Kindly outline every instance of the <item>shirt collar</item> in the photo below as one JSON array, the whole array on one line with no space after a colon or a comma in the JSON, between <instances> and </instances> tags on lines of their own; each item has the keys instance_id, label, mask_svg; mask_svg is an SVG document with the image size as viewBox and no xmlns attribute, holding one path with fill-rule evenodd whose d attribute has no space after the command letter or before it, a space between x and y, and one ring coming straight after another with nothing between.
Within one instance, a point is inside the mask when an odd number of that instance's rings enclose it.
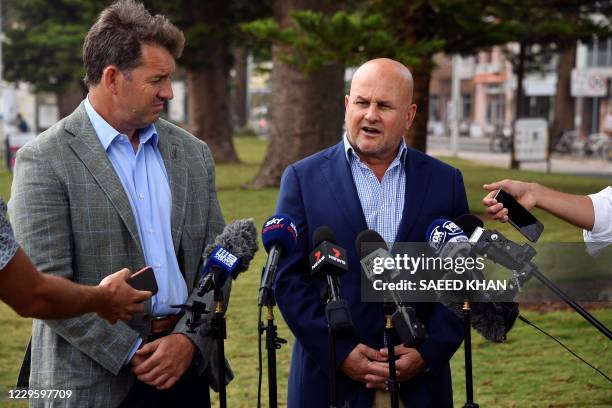
<instances>
[{"instance_id":1,"label":"shirt collar","mask_svg":"<svg viewBox=\"0 0 612 408\"><path fill-rule=\"evenodd\" d=\"M115 138L122 134L115 129L94 109L89 100L89 95L84 99L85 110L98 137L105 150L107 150ZM142 144L147 143L150 139L154 148L158 146L158 136L154 124L151 124L145 128L138 130L141 145Z\"/></svg>"},{"instance_id":2,"label":"shirt collar","mask_svg":"<svg viewBox=\"0 0 612 408\"><path fill-rule=\"evenodd\" d=\"M343 141L345 153L346 158L349 163L351 162L351 158L355 158L359 159L350 143L348 139L347 133L345 132L343 137ZM392 162L393 163L397 161L402 162L400 163L405 164L407 153L407 145L402 137L400 144L398 152L395 158Z\"/></svg>"}]
</instances>

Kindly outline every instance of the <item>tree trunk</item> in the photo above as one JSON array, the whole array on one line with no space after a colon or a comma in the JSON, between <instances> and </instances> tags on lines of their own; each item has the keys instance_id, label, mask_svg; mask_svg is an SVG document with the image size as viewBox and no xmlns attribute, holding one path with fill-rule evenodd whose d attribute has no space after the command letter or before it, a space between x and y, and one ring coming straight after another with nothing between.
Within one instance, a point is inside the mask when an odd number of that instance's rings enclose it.
<instances>
[{"instance_id":1,"label":"tree trunk","mask_svg":"<svg viewBox=\"0 0 612 408\"><path fill-rule=\"evenodd\" d=\"M232 140L232 133L229 90L229 76L230 60L227 45L221 41L210 42L206 50L206 58L207 64L203 64L196 67L187 66L187 79L189 114L189 127L194 135L208 144L217 163L238 163L239 159Z\"/></svg>"},{"instance_id":2,"label":"tree trunk","mask_svg":"<svg viewBox=\"0 0 612 408\"><path fill-rule=\"evenodd\" d=\"M87 91L81 81L70 83L62 93L56 93L59 118L61 119L69 115L76 109L87 94Z\"/></svg>"},{"instance_id":3,"label":"tree trunk","mask_svg":"<svg viewBox=\"0 0 612 408\"><path fill-rule=\"evenodd\" d=\"M271 104L270 109L271 137L266 156L258 173L249 187L256 189L279 186L282 173L288 165L341 140L344 111L343 97L344 93L344 65L337 64L329 65L316 72L307 75L282 60L282 56L295 51L290 46L274 44L272 49L273 67L271 78ZM321 10L326 1L278 0L275 5L275 18L284 26L290 23L289 12L299 7L304 9Z\"/></svg>"},{"instance_id":4,"label":"tree trunk","mask_svg":"<svg viewBox=\"0 0 612 408\"><path fill-rule=\"evenodd\" d=\"M517 83L515 107L516 107L515 118L515 123L523 114L523 88L524 70L526 55L526 44L520 41L519 46L519 56L517 74ZM516 131L515 133L516 126L514 122L512 129L512 137L511 152L510 169L519 169L519 163L516 158L515 143Z\"/></svg>"},{"instance_id":5,"label":"tree trunk","mask_svg":"<svg viewBox=\"0 0 612 408\"><path fill-rule=\"evenodd\" d=\"M232 100L234 126L237 128L241 128L247 126L248 116L247 98L248 96L248 76L247 69L248 50L243 47L234 47L234 65L235 75L233 79Z\"/></svg>"},{"instance_id":6,"label":"tree trunk","mask_svg":"<svg viewBox=\"0 0 612 408\"><path fill-rule=\"evenodd\" d=\"M417 113L411 128L405 137L407 145L419 151L426 152L427 142L427 131L429 104L429 87L431 75L431 65L432 57L426 56L421 59L420 66L416 69L412 70L414 82L413 101L417 106Z\"/></svg>"},{"instance_id":7,"label":"tree trunk","mask_svg":"<svg viewBox=\"0 0 612 408\"><path fill-rule=\"evenodd\" d=\"M571 72L575 62L576 52L576 44L561 52L559 58L557 69L557 80L554 111L554 119L552 127L552 139L553 143L559 138L563 131L574 129L574 101L571 95L570 90Z\"/></svg>"}]
</instances>

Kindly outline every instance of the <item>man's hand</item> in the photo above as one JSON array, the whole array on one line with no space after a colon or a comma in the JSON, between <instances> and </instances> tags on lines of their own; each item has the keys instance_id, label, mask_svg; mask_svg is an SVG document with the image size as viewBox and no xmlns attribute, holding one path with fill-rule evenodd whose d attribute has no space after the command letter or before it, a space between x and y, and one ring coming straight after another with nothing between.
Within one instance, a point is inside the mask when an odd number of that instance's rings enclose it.
<instances>
[{"instance_id":1,"label":"man's hand","mask_svg":"<svg viewBox=\"0 0 612 408\"><path fill-rule=\"evenodd\" d=\"M484 189L490 192L483 200L483 204L487 207L486 212L492 215L493 219L503 222L508 222L508 210L493 197L495 194L496 190L502 189L513 197L524 207L528 210L530 210L537 205L536 196L533 191L533 184L519 181L505 179L505 180L483 185Z\"/></svg>"},{"instance_id":2,"label":"man's hand","mask_svg":"<svg viewBox=\"0 0 612 408\"><path fill-rule=\"evenodd\" d=\"M397 381L407 381L415 376L425 370L426 366L425 362L420 353L414 348L409 348L402 345L394 346L394 351L397 358L396 361ZM380 354L387 358L388 356L388 352L386 348L380 350Z\"/></svg>"},{"instance_id":3,"label":"man's hand","mask_svg":"<svg viewBox=\"0 0 612 408\"><path fill-rule=\"evenodd\" d=\"M348 355L341 365L341 369L347 376L356 381L364 382L370 388L375 387L385 389L384 383L388 378L389 371L388 366L385 362L387 358L376 350L363 344L358 344Z\"/></svg>"},{"instance_id":4,"label":"man's hand","mask_svg":"<svg viewBox=\"0 0 612 408\"><path fill-rule=\"evenodd\" d=\"M139 380L144 382L161 390L167 389L174 385L189 366L196 350L195 346L187 336L178 333L166 336L146 344L137 351L132 359L133 372ZM141 360L146 357L144 361Z\"/></svg>"},{"instance_id":5,"label":"man's hand","mask_svg":"<svg viewBox=\"0 0 612 408\"><path fill-rule=\"evenodd\" d=\"M130 277L131 273L129 269L125 268L106 277L100 282L99 287L103 292L102 300L97 308L96 314L113 324L118 320L129 320L134 313L142 312L144 308L143 302L152 296L152 293L147 291L139 291L132 288L126 281Z\"/></svg>"}]
</instances>

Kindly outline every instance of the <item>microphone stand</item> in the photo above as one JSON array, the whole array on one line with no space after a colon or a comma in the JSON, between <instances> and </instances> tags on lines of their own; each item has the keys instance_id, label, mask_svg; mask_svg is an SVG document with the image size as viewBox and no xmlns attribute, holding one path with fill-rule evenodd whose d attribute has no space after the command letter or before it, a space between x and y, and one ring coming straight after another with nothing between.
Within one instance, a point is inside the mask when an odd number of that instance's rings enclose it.
<instances>
[{"instance_id":1,"label":"microphone stand","mask_svg":"<svg viewBox=\"0 0 612 408\"><path fill-rule=\"evenodd\" d=\"M470 302L466 300L463 305L464 338L464 350L465 372L466 402L463 406L463 408L479 408L478 404L473 401L473 384L472 361L471 324L471 311Z\"/></svg>"},{"instance_id":2,"label":"microphone stand","mask_svg":"<svg viewBox=\"0 0 612 408\"><path fill-rule=\"evenodd\" d=\"M399 408L399 390L397 378L394 347L393 340L394 327L393 318L395 304L390 302L384 302L384 311L386 324L385 325L385 340L388 352L389 370L389 376L388 387L390 394L391 404L391 408Z\"/></svg>"},{"instance_id":3,"label":"microphone stand","mask_svg":"<svg viewBox=\"0 0 612 408\"><path fill-rule=\"evenodd\" d=\"M274 322L274 315L273 311L276 304L273 289L271 288L263 288L264 293L262 295L263 299L263 303L267 308L267 323L266 327L262 321L259 322L259 333L262 334L265 330L266 334L267 363L269 396L269 408L277 408L277 388L276 351L284 344L288 341L277 336L277 327Z\"/></svg>"},{"instance_id":4,"label":"microphone stand","mask_svg":"<svg viewBox=\"0 0 612 408\"><path fill-rule=\"evenodd\" d=\"M330 408L337 408L337 381L336 358L336 340L339 333L355 329L350 316L350 310L344 300L340 297L337 278L328 273L326 274L327 288L327 303L325 309L328 325L329 368L330 372Z\"/></svg>"},{"instance_id":5,"label":"microphone stand","mask_svg":"<svg viewBox=\"0 0 612 408\"><path fill-rule=\"evenodd\" d=\"M219 383L219 388L220 408L227 408L226 385L225 379L226 377L225 363L224 346L224 341L227 336L223 307L223 296L222 287L215 287L214 290L215 311L211 323L211 330L212 338L217 339L217 356L219 363L218 369Z\"/></svg>"},{"instance_id":6,"label":"microphone stand","mask_svg":"<svg viewBox=\"0 0 612 408\"><path fill-rule=\"evenodd\" d=\"M473 247L477 253L483 254L493 261L513 270L517 283L516 287L511 287L512 290L517 291L520 285L524 284L533 276L546 286L594 327L609 339L612 340L612 331L564 292L537 269L536 265L530 261L536 254L535 249L528 244L519 245L509 240L495 230L489 230L479 229L480 234L475 242Z\"/></svg>"}]
</instances>

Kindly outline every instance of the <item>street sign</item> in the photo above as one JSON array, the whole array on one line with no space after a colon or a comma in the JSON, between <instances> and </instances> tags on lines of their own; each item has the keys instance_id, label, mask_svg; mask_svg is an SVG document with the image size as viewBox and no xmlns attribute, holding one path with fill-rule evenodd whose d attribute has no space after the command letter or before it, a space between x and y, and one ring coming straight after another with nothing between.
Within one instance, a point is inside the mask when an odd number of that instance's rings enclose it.
<instances>
[{"instance_id":1,"label":"street sign","mask_svg":"<svg viewBox=\"0 0 612 408\"><path fill-rule=\"evenodd\" d=\"M571 89L571 95L574 97L599 97L607 95L607 74L604 70L590 69L575 69L572 70Z\"/></svg>"},{"instance_id":2,"label":"street sign","mask_svg":"<svg viewBox=\"0 0 612 408\"><path fill-rule=\"evenodd\" d=\"M519 161L546 161L548 156L548 124L545 118L527 118L525 119L518 119L515 124L515 138L514 142L516 159Z\"/></svg>"}]
</instances>

